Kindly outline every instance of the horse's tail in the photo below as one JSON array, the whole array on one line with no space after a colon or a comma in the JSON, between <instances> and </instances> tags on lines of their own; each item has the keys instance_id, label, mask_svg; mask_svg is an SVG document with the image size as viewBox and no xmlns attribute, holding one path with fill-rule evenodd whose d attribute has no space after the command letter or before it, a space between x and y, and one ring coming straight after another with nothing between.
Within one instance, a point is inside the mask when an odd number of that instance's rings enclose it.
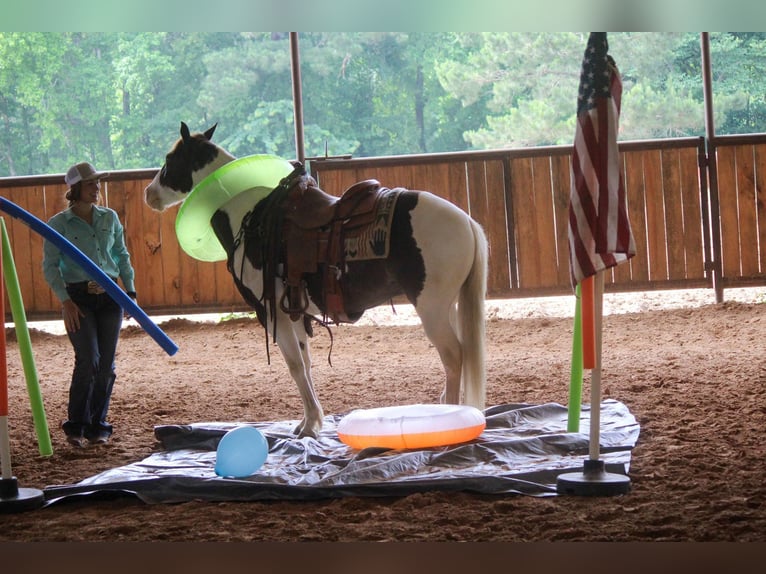
<instances>
[{"instance_id":1,"label":"horse's tail","mask_svg":"<svg viewBox=\"0 0 766 574\"><path fill-rule=\"evenodd\" d=\"M462 346L462 358L463 402L482 410L485 406L486 390L485 349L485 301L487 281L488 247L486 236L481 226L470 218L474 239L474 259L470 272L460 290L458 306L458 317L459 329Z\"/></svg>"}]
</instances>

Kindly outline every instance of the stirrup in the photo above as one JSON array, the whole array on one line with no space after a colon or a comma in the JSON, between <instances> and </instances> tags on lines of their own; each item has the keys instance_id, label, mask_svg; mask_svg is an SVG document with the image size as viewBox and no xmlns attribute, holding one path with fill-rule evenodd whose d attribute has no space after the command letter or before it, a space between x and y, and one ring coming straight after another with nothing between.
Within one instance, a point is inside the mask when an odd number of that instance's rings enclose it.
<instances>
[{"instance_id":1,"label":"stirrup","mask_svg":"<svg viewBox=\"0 0 766 574\"><path fill-rule=\"evenodd\" d=\"M284 313L289 315L292 321L296 321L304 315L309 306L309 302L303 282L301 282L301 285L297 287L289 286L283 291L279 301L279 307ZM288 295L291 291L297 291L299 302L299 306L294 306Z\"/></svg>"}]
</instances>

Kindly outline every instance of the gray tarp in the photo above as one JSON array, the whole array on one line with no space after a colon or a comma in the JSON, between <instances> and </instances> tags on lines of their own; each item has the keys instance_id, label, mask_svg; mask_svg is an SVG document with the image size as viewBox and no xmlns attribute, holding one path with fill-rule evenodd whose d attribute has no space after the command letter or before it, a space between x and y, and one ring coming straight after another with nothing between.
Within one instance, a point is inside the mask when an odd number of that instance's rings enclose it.
<instances>
[{"instance_id":1,"label":"gray tarp","mask_svg":"<svg viewBox=\"0 0 766 574\"><path fill-rule=\"evenodd\" d=\"M589 407L583 405L579 433L567 433L567 408L551 402L543 405L507 404L485 409L487 427L480 437L468 443L420 450L352 449L339 440L336 428L343 415L328 415L319 438L295 438L291 432L298 421L250 423L229 423L217 422L159 426L154 429L162 450L139 462L103 472L73 485L50 486L43 490L49 503L76 496L120 493L134 495L146 503L167 503L194 500L227 501L278 500L306 500L352 496L400 496L423 491L465 491L488 494L523 494L537 496L556 495L556 477L563 472L580 472L588 455L589 433ZM221 437L229 430L243 424L255 425L269 442L269 458L254 475L243 479L221 478L215 474L216 447ZM600 457L609 473L628 474L631 450L638 439L639 426L625 405L612 399L601 404Z\"/></svg>"}]
</instances>

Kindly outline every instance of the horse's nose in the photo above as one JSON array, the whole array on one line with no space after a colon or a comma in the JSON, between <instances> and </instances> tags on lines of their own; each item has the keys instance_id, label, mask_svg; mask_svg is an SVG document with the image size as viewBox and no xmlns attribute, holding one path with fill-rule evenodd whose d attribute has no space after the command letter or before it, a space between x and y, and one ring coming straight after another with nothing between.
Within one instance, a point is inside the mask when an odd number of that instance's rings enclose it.
<instances>
[{"instance_id":1,"label":"horse's nose","mask_svg":"<svg viewBox=\"0 0 766 574\"><path fill-rule=\"evenodd\" d=\"M155 190L151 184L145 188L144 193L145 197L145 201L149 207L157 211L162 211L162 207L160 199L160 195L156 189Z\"/></svg>"}]
</instances>

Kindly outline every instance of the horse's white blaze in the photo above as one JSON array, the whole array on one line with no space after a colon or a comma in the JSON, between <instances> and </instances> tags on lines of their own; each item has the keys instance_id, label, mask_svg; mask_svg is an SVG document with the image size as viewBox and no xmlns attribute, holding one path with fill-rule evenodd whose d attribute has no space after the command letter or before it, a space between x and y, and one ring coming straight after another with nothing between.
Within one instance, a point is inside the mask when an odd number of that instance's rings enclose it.
<instances>
[{"instance_id":1,"label":"horse's white blaze","mask_svg":"<svg viewBox=\"0 0 766 574\"><path fill-rule=\"evenodd\" d=\"M181 202L186 198L187 194L165 187L160 184L160 175L159 172L145 190L145 201L151 208L158 211L162 211L173 205Z\"/></svg>"}]
</instances>

